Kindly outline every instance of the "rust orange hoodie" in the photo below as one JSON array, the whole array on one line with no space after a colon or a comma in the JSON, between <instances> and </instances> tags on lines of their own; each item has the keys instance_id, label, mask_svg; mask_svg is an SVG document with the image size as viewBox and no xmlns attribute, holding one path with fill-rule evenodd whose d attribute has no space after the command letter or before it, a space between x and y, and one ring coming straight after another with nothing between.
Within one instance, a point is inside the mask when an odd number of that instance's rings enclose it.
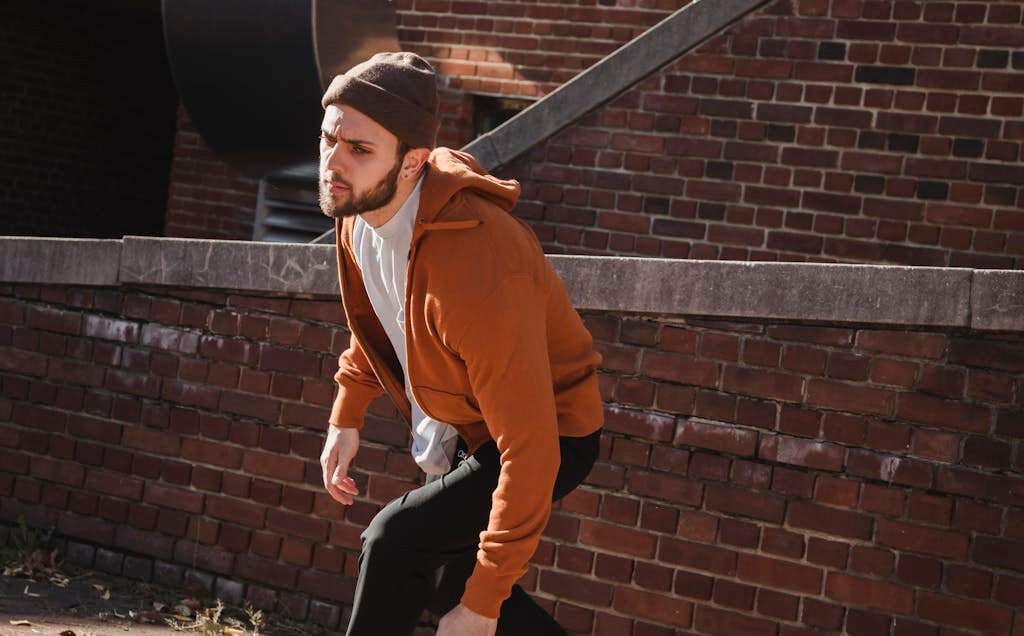
<instances>
[{"instance_id":1,"label":"rust orange hoodie","mask_svg":"<svg viewBox=\"0 0 1024 636\"><path fill-rule=\"evenodd\" d=\"M558 436L584 437L602 426L604 416L595 372L602 358L530 227L509 213L519 195L519 183L490 177L469 154L439 147L430 154L411 242L406 289L406 331L409 379L415 399L429 417L454 425L471 452L494 438L502 463L487 529L481 532L476 568L467 582L461 603L477 613L496 618L515 581L523 575L550 515L552 490L560 461ZM338 265L343 301L352 336L349 349L341 355L335 379L339 387L330 418L333 426L362 428L366 407L385 390L408 422L411 417L399 361L369 301L352 249L353 216L337 222Z\"/></svg>"}]
</instances>

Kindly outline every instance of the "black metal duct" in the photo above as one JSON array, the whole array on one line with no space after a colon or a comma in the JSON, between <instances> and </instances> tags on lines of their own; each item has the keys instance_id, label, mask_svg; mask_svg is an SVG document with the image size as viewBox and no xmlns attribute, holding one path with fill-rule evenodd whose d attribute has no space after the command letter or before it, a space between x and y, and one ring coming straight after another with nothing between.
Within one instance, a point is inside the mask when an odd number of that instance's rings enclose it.
<instances>
[{"instance_id":1,"label":"black metal duct","mask_svg":"<svg viewBox=\"0 0 1024 636\"><path fill-rule=\"evenodd\" d=\"M381 0L163 0L163 21L168 57L179 96L192 122L209 146L243 173L255 177L315 160L316 139L322 114L319 100L330 78L379 51L398 50L393 3Z\"/></svg>"}]
</instances>

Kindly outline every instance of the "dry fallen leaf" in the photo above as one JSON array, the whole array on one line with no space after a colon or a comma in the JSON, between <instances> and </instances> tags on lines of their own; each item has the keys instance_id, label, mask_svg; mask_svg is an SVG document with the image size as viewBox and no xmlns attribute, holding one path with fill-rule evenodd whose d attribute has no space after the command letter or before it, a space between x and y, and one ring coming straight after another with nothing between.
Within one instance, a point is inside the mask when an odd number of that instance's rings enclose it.
<instances>
[{"instance_id":1,"label":"dry fallen leaf","mask_svg":"<svg viewBox=\"0 0 1024 636\"><path fill-rule=\"evenodd\" d=\"M245 636L245 631L230 627L224 627L223 632L224 636Z\"/></svg>"},{"instance_id":2,"label":"dry fallen leaf","mask_svg":"<svg viewBox=\"0 0 1024 636\"><path fill-rule=\"evenodd\" d=\"M193 597L189 597L180 601L179 604L188 607L193 610L199 609L202 605L201 601Z\"/></svg>"},{"instance_id":3,"label":"dry fallen leaf","mask_svg":"<svg viewBox=\"0 0 1024 636\"><path fill-rule=\"evenodd\" d=\"M58 587L65 588L69 585L70 579L66 576L62 574L58 573L51 576L49 580L52 584Z\"/></svg>"},{"instance_id":4,"label":"dry fallen leaf","mask_svg":"<svg viewBox=\"0 0 1024 636\"><path fill-rule=\"evenodd\" d=\"M167 606L165 603L154 601L153 604L153 609L158 612L162 612Z\"/></svg>"},{"instance_id":5,"label":"dry fallen leaf","mask_svg":"<svg viewBox=\"0 0 1024 636\"><path fill-rule=\"evenodd\" d=\"M193 609L188 606L183 604L179 604L174 607L172 611L176 614L183 615L187 618L193 614Z\"/></svg>"},{"instance_id":6,"label":"dry fallen leaf","mask_svg":"<svg viewBox=\"0 0 1024 636\"><path fill-rule=\"evenodd\" d=\"M9 623L13 626L31 626L34 624L29 621L25 620L10 620Z\"/></svg>"}]
</instances>

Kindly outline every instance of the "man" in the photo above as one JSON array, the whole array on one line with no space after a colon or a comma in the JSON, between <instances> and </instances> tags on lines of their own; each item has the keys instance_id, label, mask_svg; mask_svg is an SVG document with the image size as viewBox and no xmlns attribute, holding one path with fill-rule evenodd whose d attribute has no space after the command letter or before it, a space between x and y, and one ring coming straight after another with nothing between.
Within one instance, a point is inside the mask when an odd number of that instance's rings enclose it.
<instances>
[{"instance_id":1,"label":"man","mask_svg":"<svg viewBox=\"0 0 1024 636\"><path fill-rule=\"evenodd\" d=\"M336 500L348 506L359 493L349 473L368 403L385 391L411 426L413 458L430 475L425 485L386 505L365 530L349 635L410 635L425 608L440 615L439 636L489 636L496 633L562 634L566 633L514 583L523 575L549 517L552 504L582 482L596 458L603 413L595 372L601 358L530 227L509 213L519 195L518 183L490 177L470 155L434 146L438 127L436 80L430 64L412 53L382 53L334 78L322 100L325 110L320 139L320 202L324 213L336 219L339 277L352 341L341 357L335 379L339 387L321 460L325 487Z\"/></svg>"}]
</instances>

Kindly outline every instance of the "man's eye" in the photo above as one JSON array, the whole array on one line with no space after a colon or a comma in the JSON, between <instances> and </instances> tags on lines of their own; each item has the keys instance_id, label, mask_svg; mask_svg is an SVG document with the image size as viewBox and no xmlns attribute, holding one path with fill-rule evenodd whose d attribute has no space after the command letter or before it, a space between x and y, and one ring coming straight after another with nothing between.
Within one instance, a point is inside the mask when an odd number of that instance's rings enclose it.
<instances>
[{"instance_id":1,"label":"man's eye","mask_svg":"<svg viewBox=\"0 0 1024 636\"><path fill-rule=\"evenodd\" d=\"M319 136L319 139L329 144L333 143L334 141L333 139L321 133Z\"/></svg>"},{"instance_id":2,"label":"man's eye","mask_svg":"<svg viewBox=\"0 0 1024 636\"><path fill-rule=\"evenodd\" d=\"M353 149L353 153L356 154L369 154L369 152L366 148L359 146L354 146Z\"/></svg>"}]
</instances>

